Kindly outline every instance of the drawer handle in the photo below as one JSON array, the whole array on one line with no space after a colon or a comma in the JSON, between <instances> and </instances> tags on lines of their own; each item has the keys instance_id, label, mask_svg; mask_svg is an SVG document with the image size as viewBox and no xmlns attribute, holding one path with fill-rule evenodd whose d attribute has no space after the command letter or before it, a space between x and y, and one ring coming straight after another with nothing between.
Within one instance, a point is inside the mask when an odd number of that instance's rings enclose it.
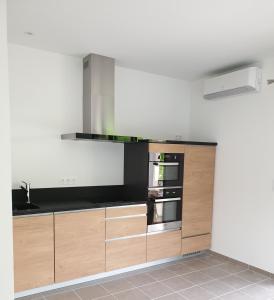
<instances>
[{"instance_id":1,"label":"drawer handle","mask_svg":"<svg viewBox=\"0 0 274 300\"><path fill-rule=\"evenodd\" d=\"M110 220L121 219L138 218L142 217L146 217L146 214L140 214L136 215L131 215L125 216L111 217L107 217L106 220Z\"/></svg>"},{"instance_id":2,"label":"drawer handle","mask_svg":"<svg viewBox=\"0 0 274 300\"><path fill-rule=\"evenodd\" d=\"M147 235L146 233L142 234L128 236L116 238L105 240L105 242L110 242L118 240L123 240L139 237L143 237Z\"/></svg>"}]
</instances>

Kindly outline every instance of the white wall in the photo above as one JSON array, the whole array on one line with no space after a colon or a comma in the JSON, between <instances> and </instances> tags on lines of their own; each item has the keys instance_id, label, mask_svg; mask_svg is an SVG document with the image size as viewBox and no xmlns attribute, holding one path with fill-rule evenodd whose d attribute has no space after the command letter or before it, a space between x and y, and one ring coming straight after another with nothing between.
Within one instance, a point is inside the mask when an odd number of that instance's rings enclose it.
<instances>
[{"instance_id":1,"label":"white wall","mask_svg":"<svg viewBox=\"0 0 274 300\"><path fill-rule=\"evenodd\" d=\"M123 184L123 145L119 144L77 141L60 141L60 134L69 132L82 131L82 60L76 57L68 56L10 44L9 48L10 80L12 131L12 174L13 188L17 188L19 182L23 179L31 182L33 187L53 187L62 185L61 178L76 178L75 185L98 185ZM158 138L175 138L175 135L181 135L186 139L188 132L188 123L190 98L189 93L189 84L183 81L123 68L116 67L116 85L115 90L116 130L118 134L131 135Z\"/></svg>"},{"instance_id":2,"label":"white wall","mask_svg":"<svg viewBox=\"0 0 274 300\"><path fill-rule=\"evenodd\" d=\"M175 139L176 135L182 136L183 140L188 138L188 133L190 106L190 91L188 82L171 78L119 67L116 67L116 92L115 96L116 106L116 126L117 132L128 135L133 135L157 139Z\"/></svg>"},{"instance_id":3,"label":"white wall","mask_svg":"<svg viewBox=\"0 0 274 300\"><path fill-rule=\"evenodd\" d=\"M13 272L12 249L12 227L11 196L10 150L10 131L9 108L9 97L8 66L7 39L6 8L6 0L0 0L0 138L0 215L0 294L0 299L11 300L13 299Z\"/></svg>"},{"instance_id":4,"label":"white wall","mask_svg":"<svg viewBox=\"0 0 274 300\"><path fill-rule=\"evenodd\" d=\"M215 251L269 271L274 272L274 236L273 232L274 226L274 101L274 85L266 86L266 80L274 77L274 59L270 59L264 62L263 75L263 88L261 93L230 97L213 101L202 99L202 81L193 82L191 96L191 118L190 135L192 139L213 140L219 143L217 150L216 171L214 205L213 236L212 249Z\"/></svg>"}]
</instances>

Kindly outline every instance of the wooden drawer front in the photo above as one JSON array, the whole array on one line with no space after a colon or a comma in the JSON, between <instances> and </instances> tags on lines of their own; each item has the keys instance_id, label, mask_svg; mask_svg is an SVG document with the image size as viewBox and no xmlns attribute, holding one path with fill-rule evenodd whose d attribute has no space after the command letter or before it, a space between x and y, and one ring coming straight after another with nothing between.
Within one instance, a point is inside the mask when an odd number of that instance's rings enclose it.
<instances>
[{"instance_id":1,"label":"wooden drawer front","mask_svg":"<svg viewBox=\"0 0 274 300\"><path fill-rule=\"evenodd\" d=\"M185 147L184 145L174 144L168 144L154 143L150 143L149 146L149 152L153 152L168 153L184 153L184 149Z\"/></svg>"},{"instance_id":2,"label":"wooden drawer front","mask_svg":"<svg viewBox=\"0 0 274 300\"><path fill-rule=\"evenodd\" d=\"M173 231L154 234L148 235L147 238L147 261L151 261L156 260L172 257L179 256L181 253L181 230L177 230L179 231Z\"/></svg>"},{"instance_id":3,"label":"wooden drawer front","mask_svg":"<svg viewBox=\"0 0 274 300\"><path fill-rule=\"evenodd\" d=\"M55 214L55 278L56 282L60 282L74 279L98 273L105 271L105 209L99 210L57 214Z\"/></svg>"},{"instance_id":4,"label":"wooden drawer front","mask_svg":"<svg viewBox=\"0 0 274 300\"><path fill-rule=\"evenodd\" d=\"M199 251L210 249L211 243L211 234L205 234L207 235L202 235L193 237L185 238L182 239L182 255L194 252Z\"/></svg>"},{"instance_id":5,"label":"wooden drawer front","mask_svg":"<svg viewBox=\"0 0 274 300\"><path fill-rule=\"evenodd\" d=\"M53 215L46 215L42 216L14 217L13 222L14 257L14 273L15 291L17 292L55 283L54 282L54 243L53 220Z\"/></svg>"},{"instance_id":6,"label":"wooden drawer front","mask_svg":"<svg viewBox=\"0 0 274 300\"><path fill-rule=\"evenodd\" d=\"M106 208L106 218L120 217L125 216L131 216L135 215L146 214L147 213L147 209L146 204L142 204L144 205L135 205L122 207L118 207Z\"/></svg>"},{"instance_id":7,"label":"wooden drawer front","mask_svg":"<svg viewBox=\"0 0 274 300\"><path fill-rule=\"evenodd\" d=\"M128 236L141 234L146 233L147 225L147 217L145 216L141 216L139 217L120 218L112 219L107 219L106 222L106 238L107 240L115 238L125 237Z\"/></svg>"},{"instance_id":8,"label":"wooden drawer front","mask_svg":"<svg viewBox=\"0 0 274 300\"><path fill-rule=\"evenodd\" d=\"M137 237L118 240L113 240L106 243L106 271L109 271L130 266L135 265L141 264L146 262L146 236L140 236L142 237Z\"/></svg>"}]
</instances>

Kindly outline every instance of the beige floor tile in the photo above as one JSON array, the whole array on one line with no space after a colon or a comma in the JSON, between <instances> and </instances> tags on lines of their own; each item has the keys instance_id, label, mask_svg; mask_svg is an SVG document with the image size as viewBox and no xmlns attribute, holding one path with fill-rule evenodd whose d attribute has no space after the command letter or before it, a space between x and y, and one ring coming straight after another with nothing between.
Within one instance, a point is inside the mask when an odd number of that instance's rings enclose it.
<instances>
[{"instance_id":1,"label":"beige floor tile","mask_svg":"<svg viewBox=\"0 0 274 300\"><path fill-rule=\"evenodd\" d=\"M166 269L156 269L158 270L154 270L147 273L148 275L152 277L156 280L161 281L159 280L164 280L169 278L177 276L177 274Z\"/></svg>"},{"instance_id":2,"label":"beige floor tile","mask_svg":"<svg viewBox=\"0 0 274 300\"><path fill-rule=\"evenodd\" d=\"M118 299L113 296L114 295L109 295L107 296L103 296L105 297L98 298L98 300L115 300Z\"/></svg>"},{"instance_id":3,"label":"beige floor tile","mask_svg":"<svg viewBox=\"0 0 274 300\"><path fill-rule=\"evenodd\" d=\"M167 269L177 274L178 275L182 275L193 272L194 270L195 272L195 269L184 263L179 263L181 264L172 265L174 266L169 266Z\"/></svg>"},{"instance_id":4,"label":"beige floor tile","mask_svg":"<svg viewBox=\"0 0 274 300\"><path fill-rule=\"evenodd\" d=\"M134 289L122 292L121 293L115 294L115 298L119 300L146 300L151 299L140 290L136 288Z\"/></svg>"},{"instance_id":5,"label":"beige floor tile","mask_svg":"<svg viewBox=\"0 0 274 300\"><path fill-rule=\"evenodd\" d=\"M217 296L221 296L222 295L233 291L234 289L234 288L226 284L220 280L215 280L201 285L201 287L205 289L211 293Z\"/></svg>"},{"instance_id":6,"label":"beige floor tile","mask_svg":"<svg viewBox=\"0 0 274 300\"><path fill-rule=\"evenodd\" d=\"M274 292L274 279L268 278L270 279L267 279L258 283L258 285Z\"/></svg>"},{"instance_id":7,"label":"beige floor tile","mask_svg":"<svg viewBox=\"0 0 274 300\"><path fill-rule=\"evenodd\" d=\"M138 274L131 276L127 277L127 280L131 282L134 286L140 286L151 283L156 281L157 280L145 273L143 274Z\"/></svg>"},{"instance_id":8,"label":"beige floor tile","mask_svg":"<svg viewBox=\"0 0 274 300\"><path fill-rule=\"evenodd\" d=\"M237 292L233 292L220 297L219 300L252 300L252 298L245 294L239 291L235 291Z\"/></svg>"},{"instance_id":9,"label":"beige floor tile","mask_svg":"<svg viewBox=\"0 0 274 300\"><path fill-rule=\"evenodd\" d=\"M201 258L200 259L200 260L205 262L212 266L219 265L223 264L227 262L227 260L220 257L212 256L209 255Z\"/></svg>"},{"instance_id":10,"label":"beige floor tile","mask_svg":"<svg viewBox=\"0 0 274 300\"><path fill-rule=\"evenodd\" d=\"M69 292L59 293L54 295L50 295L45 297L46 299L47 300L79 300L79 298L76 294L75 292L71 291Z\"/></svg>"},{"instance_id":11,"label":"beige floor tile","mask_svg":"<svg viewBox=\"0 0 274 300\"><path fill-rule=\"evenodd\" d=\"M229 273L221 268L222 267L216 266L208 268L202 271L204 272L204 273L214 278L214 279L218 279L229 275L231 274Z\"/></svg>"},{"instance_id":12,"label":"beige floor tile","mask_svg":"<svg viewBox=\"0 0 274 300\"><path fill-rule=\"evenodd\" d=\"M247 270L236 274L240 277L249 281L253 283L258 283L256 282L262 281L268 278L267 276L261 273L256 272L251 270Z\"/></svg>"},{"instance_id":13,"label":"beige floor tile","mask_svg":"<svg viewBox=\"0 0 274 300\"><path fill-rule=\"evenodd\" d=\"M159 282L156 282L154 283L140 287L139 289L143 291L148 297L152 298L156 298L172 293L172 290L165 285Z\"/></svg>"},{"instance_id":14,"label":"beige floor tile","mask_svg":"<svg viewBox=\"0 0 274 300\"><path fill-rule=\"evenodd\" d=\"M130 282L124 278L123 279L119 279L103 283L101 286L105 288L108 291L113 294L114 293L116 293L130 289L134 287L134 285Z\"/></svg>"},{"instance_id":15,"label":"beige floor tile","mask_svg":"<svg viewBox=\"0 0 274 300\"><path fill-rule=\"evenodd\" d=\"M95 285L95 286L84 287L79 289L77 289L76 288L75 293L80 296L82 300L89 300L104 296L106 296L110 293L108 291L99 285Z\"/></svg>"},{"instance_id":16,"label":"beige floor tile","mask_svg":"<svg viewBox=\"0 0 274 300\"><path fill-rule=\"evenodd\" d=\"M211 277L204 273L200 271L197 271L184 275L184 278L190 281L195 284L201 284L211 281L215 279Z\"/></svg>"},{"instance_id":17,"label":"beige floor tile","mask_svg":"<svg viewBox=\"0 0 274 300\"><path fill-rule=\"evenodd\" d=\"M248 269L248 267L246 265L242 264L234 263L230 262L226 262L228 263L223 264L220 266L223 270L228 272L231 273L237 273Z\"/></svg>"},{"instance_id":18,"label":"beige floor tile","mask_svg":"<svg viewBox=\"0 0 274 300\"><path fill-rule=\"evenodd\" d=\"M192 260L184 263L186 264L186 265L196 270L200 270L205 269L211 266L207 263L201 260L195 259L197 260Z\"/></svg>"},{"instance_id":19,"label":"beige floor tile","mask_svg":"<svg viewBox=\"0 0 274 300\"><path fill-rule=\"evenodd\" d=\"M162 297L156 299L159 300L187 300L186 298L176 293L174 293L172 294L166 295Z\"/></svg>"},{"instance_id":20,"label":"beige floor tile","mask_svg":"<svg viewBox=\"0 0 274 300\"><path fill-rule=\"evenodd\" d=\"M250 282L236 275L231 275L221 279L220 280L226 284L227 284L235 288L235 289L239 289L247 286L251 284Z\"/></svg>"},{"instance_id":21,"label":"beige floor tile","mask_svg":"<svg viewBox=\"0 0 274 300\"><path fill-rule=\"evenodd\" d=\"M179 277L170 278L161 282L162 283L167 286L174 291L177 291L185 289L193 286L194 285L191 281L187 280L181 276L177 276Z\"/></svg>"},{"instance_id":22,"label":"beige floor tile","mask_svg":"<svg viewBox=\"0 0 274 300\"><path fill-rule=\"evenodd\" d=\"M192 287L192 288L181 291L180 294L188 299L193 300L209 300L214 298L215 296L215 295L208 291L198 286L197 286Z\"/></svg>"},{"instance_id":23,"label":"beige floor tile","mask_svg":"<svg viewBox=\"0 0 274 300\"><path fill-rule=\"evenodd\" d=\"M252 298L258 300L265 300L270 299L274 297L274 292L270 290L264 288L256 284L252 285L251 285L245 288L241 289L241 293L242 292L248 295Z\"/></svg>"}]
</instances>

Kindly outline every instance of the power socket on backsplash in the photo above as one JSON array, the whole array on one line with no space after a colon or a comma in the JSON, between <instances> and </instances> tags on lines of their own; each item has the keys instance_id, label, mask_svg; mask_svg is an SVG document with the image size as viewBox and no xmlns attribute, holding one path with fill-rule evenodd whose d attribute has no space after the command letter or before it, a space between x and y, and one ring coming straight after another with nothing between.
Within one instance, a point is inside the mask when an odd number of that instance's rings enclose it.
<instances>
[{"instance_id":1,"label":"power socket on backsplash","mask_svg":"<svg viewBox=\"0 0 274 300\"><path fill-rule=\"evenodd\" d=\"M74 177L65 177L61 178L61 182L60 180L62 186L74 186L76 183L76 178Z\"/></svg>"}]
</instances>

